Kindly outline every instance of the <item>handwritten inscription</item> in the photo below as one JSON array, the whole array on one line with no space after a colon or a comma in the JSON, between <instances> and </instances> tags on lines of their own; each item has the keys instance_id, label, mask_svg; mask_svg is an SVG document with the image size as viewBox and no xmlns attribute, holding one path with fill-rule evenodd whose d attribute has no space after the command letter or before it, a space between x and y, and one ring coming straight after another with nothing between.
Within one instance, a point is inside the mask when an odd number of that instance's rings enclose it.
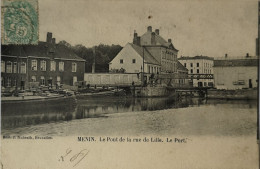
<instances>
[{"instance_id":1,"label":"handwritten inscription","mask_svg":"<svg viewBox=\"0 0 260 169\"><path fill-rule=\"evenodd\" d=\"M69 161L73 166L74 167L76 166L88 155L89 151L88 149L84 149L79 152L76 152L76 153L72 151L73 150L69 148L65 151L64 155L61 155L58 161L62 162Z\"/></svg>"}]
</instances>

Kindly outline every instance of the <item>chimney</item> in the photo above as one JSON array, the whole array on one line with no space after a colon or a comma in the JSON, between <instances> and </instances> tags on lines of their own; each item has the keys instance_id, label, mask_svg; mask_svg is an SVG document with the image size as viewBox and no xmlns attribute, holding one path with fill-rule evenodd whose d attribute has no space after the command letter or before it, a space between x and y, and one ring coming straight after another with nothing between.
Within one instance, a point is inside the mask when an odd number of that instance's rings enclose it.
<instances>
[{"instance_id":1,"label":"chimney","mask_svg":"<svg viewBox=\"0 0 260 169\"><path fill-rule=\"evenodd\" d=\"M155 32L152 32L151 35L151 45L155 45L156 44L155 41Z\"/></svg>"},{"instance_id":2,"label":"chimney","mask_svg":"<svg viewBox=\"0 0 260 169\"><path fill-rule=\"evenodd\" d=\"M159 34L159 29L156 29L155 32L158 36Z\"/></svg>"},{"instance_id":3,"label":"chimney","mask_svg":"<svg viewBox=\"0 0 260 169\"><path fill-rule=\"evenodd\" d=\"M52 34L53 33L49 32L48 31L46 41L47 43L51 43L52 41Z\"/></svg>"},{"instance_id":4,"label":"chimney","mask_svg":"<svg viewBox=\"0 0 260 169\"><path fill-rule=\"evenodd\" d=\"M147 32L152 32L152 26L148 26L147 28Z\"/></svg>"},{"instance_id":5,"label":"chimney","mask_svg":"<svg viewBox=\"0 0 260 169\"><path fill-rule=\"evenodd\" d=\"M225 58L229 57L228 56L228 54L225 54Z\"/></svg>"},{"instance_id":6,"label":"chimney","mask_svg":"<svg viewBox=\"0 0 260 169\"><path fill-rule=\"evenodd\" d=\"M54 38L52 38L52 44L56 44L56 39Z\"/></svg>"},{"instance_id":7,"label":"chimney","mask_svg":"<svg viewBox=\"0 0 260 169\"><path fill-rule=\"evenodd\" d=\"M141 46L141 41L140 36L137 37L137 41L136 45Z\"/></svg>"},{"instance_id":8,"label":"chimney","mask_svg":"<svg viewBox=\"0 0 260 169\"><path fill-rule=\"evenodd\" d=\"M170 39L168 39L168 43L172 43L172 40Z\"/></svg>"},{"instance_id":9,"label":"chimney","mask_svg":"<svg viewBox=\"0 0 260 169\"><path fill-rule=\"evenodd\" d=\"M137 36L138 34L136 32L134 33L133 44L137 45Z\"/></svg>"},{"instance_id":10,"label":"chimney","mask_svg":"<svg viewBox=\"0 0 260 169\"><path fill-rule=\"evenodd\" d=\"M248 52L246 55L246 58L250 57Z\"/></svg>"}]
</instances>

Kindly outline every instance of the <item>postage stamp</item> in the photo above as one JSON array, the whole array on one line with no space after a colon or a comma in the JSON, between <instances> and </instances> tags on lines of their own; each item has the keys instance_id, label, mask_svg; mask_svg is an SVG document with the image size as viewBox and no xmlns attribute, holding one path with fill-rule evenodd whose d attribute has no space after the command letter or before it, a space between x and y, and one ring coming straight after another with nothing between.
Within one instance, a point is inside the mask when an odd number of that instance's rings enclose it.
<instances>
[{"instance_id":1,"label":"postage stamp","mask_svg":"<svg viewBox=\"0 0 260 169\"><path fill-rule=\"evenodd\" d=\"M2 4L2 29L1 27L2 34L2 44L14 44L18 45L27 44L38 44L39 34L38 4L38 0L4 0Z\"/></svg>"}]
</instances>

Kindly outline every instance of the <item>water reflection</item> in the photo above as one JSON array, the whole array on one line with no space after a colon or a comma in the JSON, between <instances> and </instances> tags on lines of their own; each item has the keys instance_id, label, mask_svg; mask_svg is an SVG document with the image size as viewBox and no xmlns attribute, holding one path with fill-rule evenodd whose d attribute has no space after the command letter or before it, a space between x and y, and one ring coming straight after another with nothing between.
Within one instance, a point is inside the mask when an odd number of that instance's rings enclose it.
<instances>
[{"instance_id":1,"label":"water reflection","mask_svg":"<svg viewBox=\"0 0 260 169\"><path fill-rule=\"evenodd\" d=\"M256 102L242 101L210 100L206 100L198 98L191 98L187 97L180 100L176 100L173 98L120 98L113 97L109 98L92 98L77 100L77 102L70 100L63 102L58 103L56 102L32 104L26 104L26 105L17 103L15 106L11 104L2 104L2 129L10 129L24 126L41 124L46 123L61 121L68 121L76 119L91 118L106 118L107 114L118 113L130 112L145 111L151 111L167 109L172 109L190 107L205 105L210 105L219 106L217 105L225 106L225 105L232 109L232 106L239 106L242 108L256 108Z\"/></svg>"}]
</instances>

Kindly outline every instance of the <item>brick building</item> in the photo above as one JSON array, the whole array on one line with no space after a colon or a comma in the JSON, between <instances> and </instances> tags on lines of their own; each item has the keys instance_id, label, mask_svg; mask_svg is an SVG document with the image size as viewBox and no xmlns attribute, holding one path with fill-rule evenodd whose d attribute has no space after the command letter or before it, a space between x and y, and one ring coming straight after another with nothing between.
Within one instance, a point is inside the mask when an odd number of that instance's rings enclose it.
<instances>
[{"instance_id":1,"label":"brick building","mask_svg":"<svg viewBox=\"0 0 260 169\"><path fill-rule=\"evenodd\" d=\"M85 64L85 60L79 57L72 51L64 45L60 45L55 43L55 38L52 38L52 33L48 32L47 35L46 42L39 42L38 45L2 45L1 56L1 83L2 87L9 88L15 87L17 85L18 88L23 89L29 88L32 84L36 84L44 86L68 85L71 86L75 85L75 82L84 80Z\"/></svg>"}]
</instances>

